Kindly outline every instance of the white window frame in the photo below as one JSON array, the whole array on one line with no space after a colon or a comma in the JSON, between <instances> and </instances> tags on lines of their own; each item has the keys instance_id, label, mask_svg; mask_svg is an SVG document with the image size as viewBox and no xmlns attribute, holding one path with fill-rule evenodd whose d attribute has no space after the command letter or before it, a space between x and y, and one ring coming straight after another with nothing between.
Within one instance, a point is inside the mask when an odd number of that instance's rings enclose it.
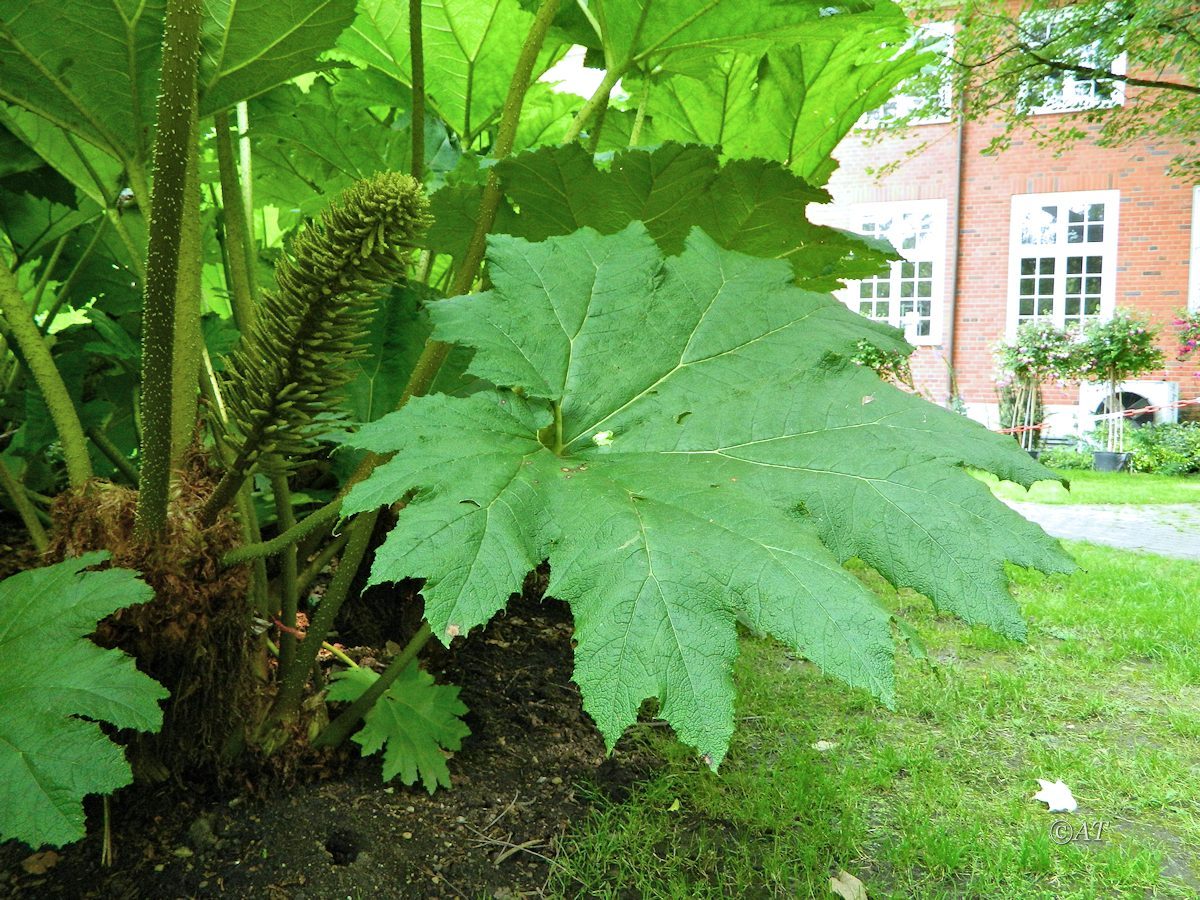
<instances>
[{"instance_id":1,"label":"white window frame","mask_svg":"<svg viewBox=\"0 0 1200 900\"><path fill-rule=\"evenodd\" d=\"M903 119L925 105L925 98L915 94L905 93L903 81L888 101L879 107L866 113L863 117L861 125L868 128L878 127L888 122ZM954 36L954 20L923 23L917 26L912 40L905 45L905 50L931 43L945 42L944 63L951 53ZM951 121L953 90L948 71L944 73L938 94L938 106L941 112L912 119L906 124L913 125L941 124Z\"/></svg>"},{"instance_id":2,"label":"white window frame","mask_svg":"<svg viewBox=\"0 0 1200 900\"><path fill-rule=\"evenodd\" d=\"M889 274L877 278L847 281L846 287L835 292L835 296L853 311L859 312L863 284L887 282L889 291L890 309L887 319L871 317L876 321L884 321L905 331L906 340L915 346L936 346L942 343L946 274L946 238L948 203L945 199L852 204L835 211L832 217L843 227L860 234L868 233L865 227L869 222L877 223L929 215L929 227L922 245L911 248L896 247L897 252L903 259L891 262ZM906 276L913 285L914 295L919 291L919 282L930 281L930 296L929 335L917 335L916 322L900 317L900 305L906 298L901 296ZM929 278L922 278L917 271L906 274L906 267L931 262L932 270ZM924 298L913 296L912 300L917 301Z\"/></svg>"},{"instance_id":3,"label":"white window frame","mask_svg":"<svg viewBox=\"0 0 1200 900\"><path fill-rule=\"evenodd\" d=\"M1189 261L1189 280L1187 300L1187 307L1189 311L1200 311L1200 185L1193 186L1192 201L1191 238Z\"/></svg>"},{"instance_id":4,"label":"white window frame","mask_svg":"<svg viewBox=\"0 0 1200 900\"><path fill-rule=\"evenodd\" d=\"M1118 78L1113 85L1113 92L1111 98L1100 98L1095 93L1096 79L1077 77L1068 72L1062 73L1062 91L1054 96L1049 102L1027 108L1027 113L1035 115L1059 114L1114 107L1124 105L1126 83L1118 77L1126 75L1128 55L1123 52L1115 57L1109 69L1110 74ZM1071 15L1069 6L1022 15L1021 30L1030 30L1038 23L1047 28L1047 43L1056 19L1061 20ZM1022 84L1019 99L1024 106L1033 87L1028 84ZM1085 61L1089 65L1100 68L1100 59ZM1090 90L1084 91L1083 86L1090 86ZM1035 19L1043 19L1040 24Z\"/></svg>"},{"instance_id":5,"label":"white window frame","mask_svg":"<svg viewBox=\"0 0 1200 900\"><path fill-rule=\"evenodd\" d=\"M1038 281L1052 279L1051 313L1030 320L1050 319L1057 327L1067 327L1066 318L1067 279L1074 277L1087 278L1087 261L1090 257L1101 256L1098 321L1107 321L1115 311L1120 199L1120 190L1087 191L1012 195L1009 246L1009 271L1006 322L1006 338L1013 341L1020 321L1020 305L1023 278ZM1055 237L1053 242L1030 244L1022 242L1026 214L1051 206L1058 208L1053 222L1044 228ZM1089 221L1070 222L1070 213L1097 204L1104 204L1102 241L1088 241ZM1039 259L1054 260L1053 273L1031 275L1021 271L1021 260L1032 255ZM1071 228L1081 228L1085 240L1076 242L1068 240ZM1082 272L1069 272L1068 259L1082 259ZM1085 298L1081 296L1081 308Z\"/></svg>"}]
</instances>

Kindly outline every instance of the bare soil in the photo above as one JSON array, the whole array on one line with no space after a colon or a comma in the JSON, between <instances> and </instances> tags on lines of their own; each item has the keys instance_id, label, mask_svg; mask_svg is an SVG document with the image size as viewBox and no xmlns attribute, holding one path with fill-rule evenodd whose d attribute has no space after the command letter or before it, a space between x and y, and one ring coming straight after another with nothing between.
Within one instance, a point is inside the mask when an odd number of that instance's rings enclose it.
<instances>
[{"instance_id":1,"label":"bare soil","mask_svg":"<svg viewBox=\"0 0 1200 900\"><path fill-rule=\"evenodd\" d=\"M619 801L655 764L646 750L627 740L609 757L572 681L571 618L564 603L526 598L516 600L486 628L430 660L438 682L460 684L472 734L449 763L454 787L429 796L422 788L382 783L378 758L360 759L355 745L332 762L284 781L268 774L252 777L237 792L184 783L124 789L110 801L114 863L102 868L102 803L89 797L87 838L44 856L14 842L0 846L0 896L28 898L321 898L506 898L543 896L560 836L601 796ZM15 545L8 543L0 567L12 560Z\"/></svg>"}]
</instances>

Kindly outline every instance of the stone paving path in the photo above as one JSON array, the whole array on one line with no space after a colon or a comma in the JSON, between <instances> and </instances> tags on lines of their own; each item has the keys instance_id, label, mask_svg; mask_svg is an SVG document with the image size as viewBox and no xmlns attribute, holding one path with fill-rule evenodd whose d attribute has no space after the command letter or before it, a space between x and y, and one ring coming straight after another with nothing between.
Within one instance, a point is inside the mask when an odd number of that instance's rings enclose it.
<instances>
[{"instance_id":1,"label":"stone paving path","mask_svg":"<svg viewBox=\"0 0 1200 900\"><path fill-rule=\"evenodd\" d=\"M1098 544L1174 557L1200 560L1200 504L1142 505L1055 505L1026 502L1006 501L1017 512L1040 525L1051 535L1062 539L1086 541Z\"/></svg>"}]
</instances>

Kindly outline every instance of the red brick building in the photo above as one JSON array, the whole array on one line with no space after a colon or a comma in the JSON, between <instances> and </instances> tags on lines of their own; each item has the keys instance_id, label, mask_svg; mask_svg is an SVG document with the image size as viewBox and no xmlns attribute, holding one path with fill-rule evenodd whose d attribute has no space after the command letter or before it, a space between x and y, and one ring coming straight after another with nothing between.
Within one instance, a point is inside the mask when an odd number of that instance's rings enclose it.
<instances>
[{"instance_id":1,"label":"red brick building","mask_svg":"<svg viewBox=\"0 0 1200 900\"><path fill-rule=\"evenodd\" d=\"M994 427L998 423L993 346L1013 336L1019 322L1043 317L1068 326L1111 316L1115 308L1138 310L1164 329L1161 340L1167 367L1125 387L1153 402L1200 395L1196 364L1176 361L1173 320L1182 308L1200 309L1200 187L1167 174L1169 163L1182 148L1159 142L1109 150L1083 140L1059 157L1017 134L1009 149L992 156L981 153L1002 130L997 122L952 122L945 119L914 127L907 134L872 143L852 134L834 153L842 165L828 184L835 203L814 211L814 219L889 238L907 259L893 264L890 276L850 284L841 297L852 308L904 328L914 346L913 371L918 388L940 404L951 399L951 366L970 415ZM1045 398L1055 431L1072 431L1100 401L1098 391L1072 386L1064 390L1050 385ZM1097 105L1086 97L1090 82L1068 83L1073 96L1054 98L1036 116L1081 116L1062 108ZM888 163L898 164L879 180L868 173ZM1174 420L1175 411L1167 411L1158 420ZM906 153L922 144L925 149L909 158Z\"/></svg>"}]
</instances>

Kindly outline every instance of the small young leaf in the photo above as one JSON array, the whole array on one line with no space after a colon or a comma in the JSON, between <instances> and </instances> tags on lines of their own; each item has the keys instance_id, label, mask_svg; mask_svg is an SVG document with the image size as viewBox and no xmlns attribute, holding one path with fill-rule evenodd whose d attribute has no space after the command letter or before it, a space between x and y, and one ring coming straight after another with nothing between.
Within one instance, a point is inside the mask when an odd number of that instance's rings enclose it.
<instances>
[{"instance_id":1,"label":"small young leaf","mask_svg":"<svg viewBox=\"0 0 1200 900\"><path fill-rule=\"evenodd\" d=\"M444 751L457 751L470 730L461 720L468 708L458 699L459 687L438 685L415 662L405 669L365 716L364 725L352 739L361 746L364 757L384 749L383 779L388 782L398 774L405 785L413 785L418 779L431 795L439 786L450 788L451 782ZM328 700L354 702L379 676L368 668L357 668L336 673L328 692Z\"/></svg>"},{"instance_id":2,"label":"small young leaf","mask_svg":"<svg viewBox=\"0 0 1200 900\"><path fill-rule=\"evenodd\" d=\"M120 651L103 649L86 639L98 620L119 609L152 600L152 591L129 570L82 571L107 559L109 554L97 551L53 566L25 571L0 582L0 656L4 661L4 678L0 680L0 840L17 837L35 849L47 843L59 846L84 837L83 797L90 793L108 793L131 782L131 772L120 748L106 737L97 722L143 731L157 731L163 722L159 703L169 692L135 668L133 659Z\"/></svg>"}]
</instances>

